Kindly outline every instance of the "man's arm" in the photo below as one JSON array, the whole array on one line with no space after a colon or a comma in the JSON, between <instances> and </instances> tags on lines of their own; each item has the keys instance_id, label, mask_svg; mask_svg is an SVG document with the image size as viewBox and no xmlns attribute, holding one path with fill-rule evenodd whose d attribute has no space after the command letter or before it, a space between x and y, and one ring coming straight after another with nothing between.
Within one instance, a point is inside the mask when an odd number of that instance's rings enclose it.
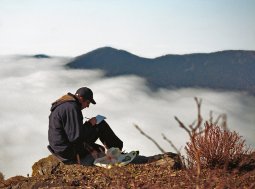
<instances>
[{"instance_id":1,"label":"man's arm","mask_svg":"<svg viewBox=\"0 0 255 189\"><path fill-rule=\"evenodd\" d=\"M83 123L83 119L82 115L81 110L78 109L78 107L69 105L67 108L65 114L66 118L65 116L66 123L65 121L64 129L68 138L69 142L74 143L78 142L81 139L82 135L82 130L81 130Z\"/></svg>"}]
</instances>

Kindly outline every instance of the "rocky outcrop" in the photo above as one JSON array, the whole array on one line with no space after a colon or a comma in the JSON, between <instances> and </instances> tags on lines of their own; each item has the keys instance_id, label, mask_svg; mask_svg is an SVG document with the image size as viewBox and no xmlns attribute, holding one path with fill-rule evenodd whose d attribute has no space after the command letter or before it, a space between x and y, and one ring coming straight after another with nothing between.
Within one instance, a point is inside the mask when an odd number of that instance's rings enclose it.
<instances>
[{"instance_id":1,"label":"rocky outcrop","mask_svg":"<svg viewBox=\"0 0 255 189\"><path fill-rule=\"evenodd\" d=\"M49 156L41 159L32 166L32 176L38 176L49 175L54 174L57 170L59 171L68 165L65 165L54 156L52 155ZM166 165L171 168L174 169L179 169L183 166L182 165L181 161L178 155L174 153L168 152L168 153L151 156L149 158L148 164L153 165ZM73 165L69 165L69 169L71 166Z\"/></svg>"},{"instance_id":2,"label":"rocky outcrop","mask_svg":"<svg viewBox=\"0 0 255 189\"><path fill-rule=\"evenodd\" d=\"M181 159L179 155L171 152L165 152L167 153L155 155L150 157L148 163L152 165L166 165L173 169L181 169L182 167L182 163Z\"/></svg>"},{"instance_id":3,"label":"rocky outcrop","mask_svg":"<svg viewBox=\"0 0 255 189\"><path fill-rule=\"evenodd\" d=\"M41 159L32 166L32 176L49 175L55 173L53 172L57 170L57 168L60 168L64 166L65 165L54 156L52 155L47 156L49 157L43 158Z\"/></svg>"},{"instance_id":4,"label":"rocky outcrop","mask_svg":"<svg viewBox=\"0 0 255 189\"><path fill-rule=\"evenodd\" d=\"M0 188L10 189L19 188L26 188L30 189L39 188L80 188L195 188L197 185L197 179L195 170L179 169L182 167L180 159L178 155L173 153L166 153L157 155L151 157L150 162L143 164L129 164L123 167L113 166L110 170L95 166L84 166L76 164L70 165L65 165L53 156L49 156L40 160L34 164L32 168L33 170L32 177L15 176L7 180L0 181ZM206 188L215 188L215 186L222 186L222 188L254 188L255 178L255 153L251 154L251 155L244 157L239 171L237 172L228 171L224 169L207 169L203 170L199 182L200 187L209 186Z\"/></svg>"}]
</instances>

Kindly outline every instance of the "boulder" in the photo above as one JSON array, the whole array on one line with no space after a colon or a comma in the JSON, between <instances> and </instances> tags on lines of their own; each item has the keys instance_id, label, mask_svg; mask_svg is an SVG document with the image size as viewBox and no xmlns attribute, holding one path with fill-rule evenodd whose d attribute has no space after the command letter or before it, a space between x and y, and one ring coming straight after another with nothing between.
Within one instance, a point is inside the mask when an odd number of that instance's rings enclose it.
<instances>
[{"instance_id":1,"label":"boulder","mask_svg":"<svg viewBox=\"0 0 255 189\"><path fill-rule=\"evenodd\" d=\"M181 159L179 155L175 153L170 152L166 152L166 153L156 155L149 157L149 161L148 163L156 165L167 165L169 168L169 166L173 169L181 169L183 167Z\"/></svg>"},{"instance_id":2,"label":"boulder","mask_svg":"<svg viewBox=\"0 0 255 189\"><path fill-rule=\"evenodd\" d=\"M54 174L57 170L59 170L63 168L65 164L60 161L59 159L52 155L47 156L49 157L43 158L41 159L32 166L32 175L33 177L37 176L48 175ZM179 155L175 154L176 153L167 152L167 153L150 156L149 159L148 164L161 165L165 165L169 166L174 169L178 169L182 168L182 163L180 158Z\"/></svg>"},{"instance_id":3,"label":"boulder","mask_svg":"<svg viewBox=\"0 0 255 189\"><path fill-rule=\"evenodd\" d=\"M32 166L32 176L48 175L52 174L59 168L61 168L64 164L58 159L55 156L51 155L47 156L49 157L43 158L41 159Z\"/></svg>"}]
</instances>

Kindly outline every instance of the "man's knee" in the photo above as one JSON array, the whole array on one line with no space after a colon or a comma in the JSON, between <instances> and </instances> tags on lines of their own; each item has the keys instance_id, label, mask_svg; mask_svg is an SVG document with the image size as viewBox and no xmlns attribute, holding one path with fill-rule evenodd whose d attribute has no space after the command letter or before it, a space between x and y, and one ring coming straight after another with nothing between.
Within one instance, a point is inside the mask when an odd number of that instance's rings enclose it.
<instances>
[{"instance_id":1,"label":"man's knee","mask_svg":"<svg viewBox=\"0 0 255 189\"><path fill-rule=\"evenodd\" d=\"M100 122L97 126L97 127L106 126L110 127L108 123L104 120Z\"/></svg>"},{"instance_id":2,"label":"man's knee","mask_svg":"<svg viewBox=\"0 0 255 189\"><path fill-rule=\"evenodd\" d=\"M119 148L121 151L123 147L123 143L120 139L119 145L118 149Z\"/></svg>"},{"instance_id":3,"label":"man's knee","mask_svg":"<svg viewBox=\"0 0 255 189\"><path fill-rule=\"evenodd\" d=\"M103 135L108 135L115 132L113 132L113 131L107 122L103 120L102 122L97 125L96 125L95 129L96 128L98 134L102 136Z\"/></svg>"}]
</instances>

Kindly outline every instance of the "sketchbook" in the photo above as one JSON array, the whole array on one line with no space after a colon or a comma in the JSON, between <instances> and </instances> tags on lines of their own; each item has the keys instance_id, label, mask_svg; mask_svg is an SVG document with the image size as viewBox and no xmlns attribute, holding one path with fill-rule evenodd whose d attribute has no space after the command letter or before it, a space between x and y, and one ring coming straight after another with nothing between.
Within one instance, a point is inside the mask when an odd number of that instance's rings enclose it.
<instances>
[{"instance_id":1,"label":"sketchbook","mask_svg":"<svg viewBox=\"0 0 255 189\"><path fill-rule=\"evenodd\" d=\"M106 117L101 115L97 115L96 118L97 122L95 123L97 124L101 123L105 118L106 120Z\"/></svg>"}]
</instances>

